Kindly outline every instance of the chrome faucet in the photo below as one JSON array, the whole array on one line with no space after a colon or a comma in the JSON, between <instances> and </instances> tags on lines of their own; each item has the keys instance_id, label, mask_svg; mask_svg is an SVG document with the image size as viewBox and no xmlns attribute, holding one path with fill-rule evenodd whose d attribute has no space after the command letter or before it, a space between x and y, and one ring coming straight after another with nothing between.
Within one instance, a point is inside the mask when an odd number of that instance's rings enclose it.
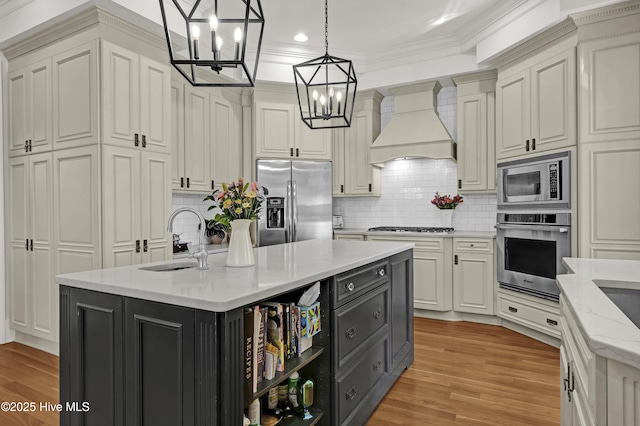
<instances>
[{"instance_id":1,"label":"chrome faucet","mask_svg":"<svg viewBox=\"0 0 640 426\"><path fill-rule=\"evenodd\" d=\"M197 259L198 265L197 270L207 270L208 266L207 261L208 253L204 246L205 231L206 227L206 222L203 215L192 208L188 207L184 207L175 210L170 216L168 223L168 232L173 234L173 221L178 214L184 212L191 212L200 218L200 226L199 245L197 250L189 253L189 257Z\"/></svg>"}]
</instances>

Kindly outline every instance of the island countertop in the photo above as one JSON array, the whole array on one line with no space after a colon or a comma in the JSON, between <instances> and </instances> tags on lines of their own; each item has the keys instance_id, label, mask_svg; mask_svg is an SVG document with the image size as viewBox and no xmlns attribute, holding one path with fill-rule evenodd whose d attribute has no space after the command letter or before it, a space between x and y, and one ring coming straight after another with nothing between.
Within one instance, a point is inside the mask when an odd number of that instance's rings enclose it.
<instances>
[{"instance_id":1,"label":"island countertop","mask_svg":"<svg viewBox=\"0 0 640 426\"><path fill-rule=\"evenodd\" d=\"M61 285L205 310L224 312L284 293L332 276L413 248L413 243L310 240L253 249L256 262L252 267L234 268L226 266L227 253L212 254L208 258L209 270L198 270L194 268L163 272L149 271L141 268L164 263L184 263L184 259L58 275L55 280Z\"/></svg>"},{"instance_id":2,"label":"island countertop","mask_svg":"<svg viewBox=\"0 0 640 426\"><path fill-rule=\"evenodd\" d=\"M568 268L571 273L557 276L557 282L566 302L573 314L585 340L590 350L594 353L640 369L640 330L609 298L598 286L599 282L618 284L624 288L631 288L640 289L640 261L597 259L564 258L563 262Z\"/></svg>"}]
</instances>

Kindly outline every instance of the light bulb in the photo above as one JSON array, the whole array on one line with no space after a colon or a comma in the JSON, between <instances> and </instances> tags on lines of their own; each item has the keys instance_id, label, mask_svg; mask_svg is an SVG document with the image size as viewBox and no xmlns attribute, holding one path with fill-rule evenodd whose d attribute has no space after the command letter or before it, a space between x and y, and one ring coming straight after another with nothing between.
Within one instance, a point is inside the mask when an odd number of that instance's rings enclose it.
<instances>
[{"instance_id":1,"label":"light bulb","mask_svg":"<svg viewBox=\"0 0 640 426\"><path fill-rule=\"evenodd\" d=\"M194 39L199 39L200 34L200 30L198 25L193 25L192 30L192 34Z\"/></svg>"},{"instance_id":2,"label":"light bulb","mask_svg":"<svg viewBox=\"0 0 640 426\"><path fill-rule=\"evenodd\" d=\"M342 98L342 94L341 92L337 92L336 97L337 101L340 102Z\"/></svg>"},{"instance_id":3,"label":"light bulb","mask_svg":"<svg viewBox=\"0 0 640 426\"><path fill-rule=\"evenodd\" d=\"M216 40L216 45L218 50L221 50L222 46L222 39L221 37L217 37Z\"/></svg>"},{"instance_id":4,"label":"light bulb","mask_svg":"<svg viewBox=\"0 0 640 426\"><path fill-rule=\"evenodd\" d=\"M329 96L333 96L334 94L334 90L335 89L331 88L329 90Z\"/></svg>"},{"instance_id":5,"label":"light bulb","mask_svg":"<svg viewBox=\"0 0 640 426\"><path fill-rule=\"evenodd\" d=\"M314 90L312 95L314 100L317 100L318 98L318 94L316 90Z\"/></svg>"},{"instance_id":6,"label":"light bulb","mask_svg":"<svg viewBox=\"0 0 640 426\"><path fill-rule=\"evenodd\" d=\"M209 19L210 27L212 31L213 31L217 30L218 22L217 16L213 13L212 13Z\"/></svg>"},{"instance_id":7,"label":"light bulb","mask_svg":"<svg viewBox=\"0 0 640 426\"><path fill-rule=\"evenodd\" d=\"M234 37L235 42L239 43L242 39L242 31L240 27L235 28Z\"/></svg>"},{"instance_id":8,"label":"light bulb","mask_svg":"<svg viewBox=\"0 0 640 426\"><path fill-rule=\"evenodd\" d=\"M326 99L324 95L321 95L320 100L321 105L323 105L324 107L326 100Z\"/></svg>"}]
</instances>

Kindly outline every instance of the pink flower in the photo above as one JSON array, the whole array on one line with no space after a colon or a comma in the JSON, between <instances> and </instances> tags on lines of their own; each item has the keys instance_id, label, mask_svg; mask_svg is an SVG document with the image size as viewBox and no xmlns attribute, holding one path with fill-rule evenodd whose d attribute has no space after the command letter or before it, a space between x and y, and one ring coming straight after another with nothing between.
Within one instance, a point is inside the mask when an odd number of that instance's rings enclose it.
<instances>
[{"instance_id":1,"label":"pink flower","mask_svg":"<svg viewBox=\"0 0 640 426\"><path fill-rule=\"evenodd\" d=\"M259 191L258 190L257 186L257 182L256 181L252 181L254 182L251 182L251 189L255 192Z\"/></svg>"}]
</instances>

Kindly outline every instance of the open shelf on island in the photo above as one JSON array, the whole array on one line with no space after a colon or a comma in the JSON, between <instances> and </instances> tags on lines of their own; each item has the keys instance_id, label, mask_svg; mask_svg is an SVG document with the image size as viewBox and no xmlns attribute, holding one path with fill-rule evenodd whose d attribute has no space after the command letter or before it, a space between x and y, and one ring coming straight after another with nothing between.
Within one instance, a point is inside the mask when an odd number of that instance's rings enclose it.
<instances>
[{"instance_id":1,"label":"open shelf on island","mask_svg":"<svg viewBox=\"0 0 640 426\"><path fill-rule=\"evenodd\" d=\"M253 396L254 399L258 398L265 394L273 387L280 383L293 373L304 367L324 353L324 347L312 347L301 354L302 355L285 361L285 367L284 371L278 371L273 379L269 380L264 380L258 384L257 391Z\"/></svg>"},{"instance_id":2,"label":"open shelf on island","mask_svg":"<svg viewBox=\"0 0 640 426\"><path fill-rule=\"evenodd\" d=\"M285 426L311 426L315 425L322 419L324 414L323 410L319 409L315 409L314 407L310 407L309 410L313 416L311 419L305 420L298 417L294 417L287 419L283 419L278 425Z\"/></svg>"}]
</instances>

